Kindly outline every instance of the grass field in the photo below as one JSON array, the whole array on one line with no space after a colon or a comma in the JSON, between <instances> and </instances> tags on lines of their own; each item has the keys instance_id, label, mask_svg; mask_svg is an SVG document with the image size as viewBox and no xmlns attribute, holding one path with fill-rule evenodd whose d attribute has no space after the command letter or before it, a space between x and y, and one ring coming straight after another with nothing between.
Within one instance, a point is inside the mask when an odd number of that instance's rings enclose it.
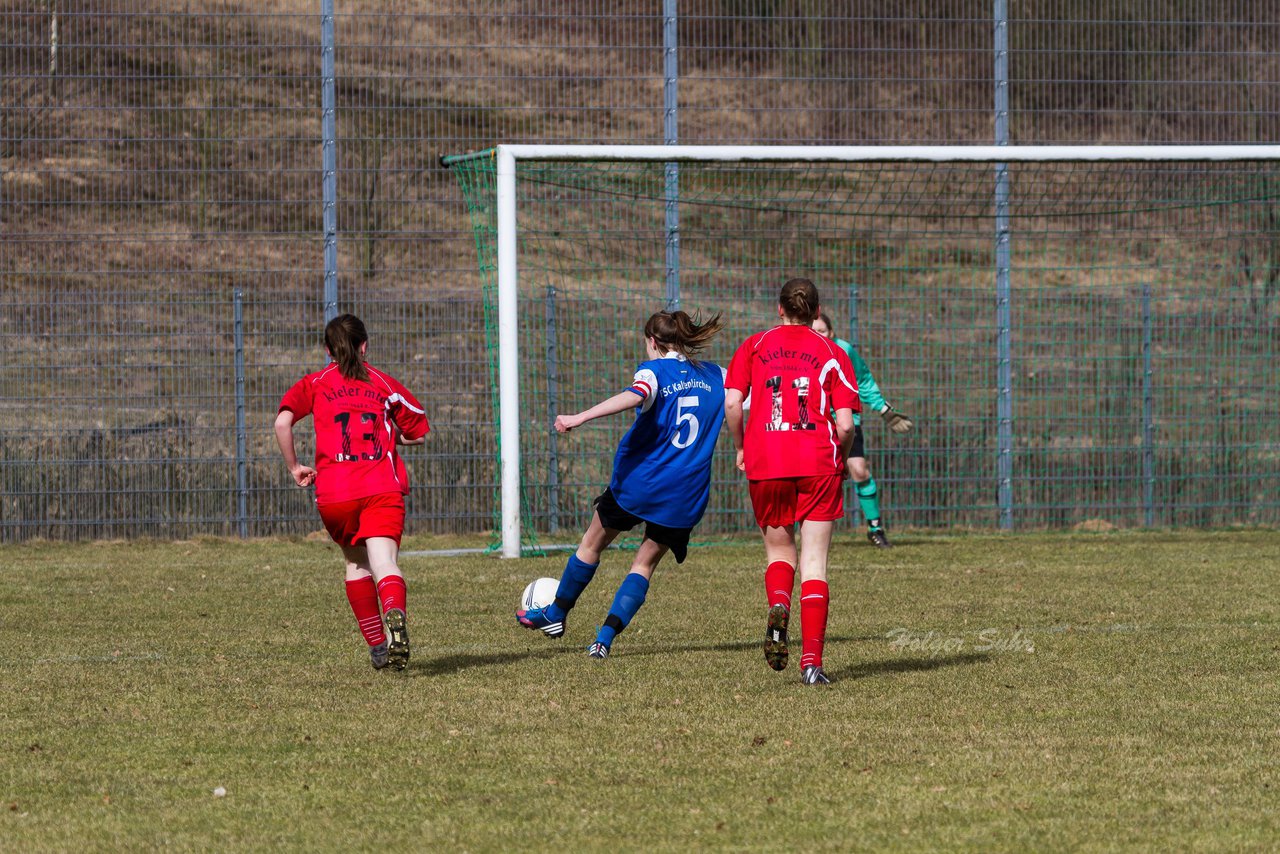
<instances>
[{"instance_id":1,"label":"grass field","mask_svg":"<svg viewBox=\"0 0 1280 854\"><path fill-rule=\"evenodd\" d=\"M0 578L0 848L7 851L183 849L402 850L1152 850L1270 850L1280 836L1277 800L1280 531L1046 536L900 536L898 549L879 553L846 532L834 550L827 668L836 681L829 689L802 687L795 669L776 675L762 662L762 549L754 541L697 550L683 566L660 569L647 605L602 664L584 655L630 556L611 552L558 642L519 628L511 615L521 589L534 576L559 574L564 555L514 562L488 557L405 557L415 654L407 673L372 672L342 594L339 559L330 547L313 541L51 544L7 546ZM459 544L418 539L406 549Z\"/></svg>"}]
</instances>

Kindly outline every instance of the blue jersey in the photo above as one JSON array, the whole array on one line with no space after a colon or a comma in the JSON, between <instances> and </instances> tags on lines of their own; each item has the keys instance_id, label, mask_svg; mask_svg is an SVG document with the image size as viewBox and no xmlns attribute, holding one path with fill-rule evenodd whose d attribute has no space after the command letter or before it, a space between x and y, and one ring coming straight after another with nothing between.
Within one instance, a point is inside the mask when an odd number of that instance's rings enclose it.
<instances>
[{"instance_id":1,"label":"blue jersey","mask_svg":"<svg viewBox=\"0 0 1280 854\"><path fill-rule=\"evenodd\" d=\"M663 358L642 362L629 389L640 398L636 419L618 446L610 487L619 506L645 521L672 528L691 528L701 519L709 499L712 457L724 416L724 370L714 363L702 362L696 366L672 351Z\"/></svg>"}]
</instances>

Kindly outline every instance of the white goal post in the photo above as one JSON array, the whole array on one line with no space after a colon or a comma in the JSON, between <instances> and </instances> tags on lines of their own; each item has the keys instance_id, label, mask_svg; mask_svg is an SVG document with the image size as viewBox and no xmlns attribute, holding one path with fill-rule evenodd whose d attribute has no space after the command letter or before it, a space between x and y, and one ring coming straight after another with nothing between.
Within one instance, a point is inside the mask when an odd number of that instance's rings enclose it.
<instances>
[{"instance_id":1,"label":"white goal post","mask_svg":"<svg viewBox=\"0 0 1280 854\"><path fill-rule=\"evenodd\" d=\"M500 146L479 156L495 157L497 244L499 411L501 490L501 556L514 558L521 555L520 410L518 327L518 239L517 184L520 161L639 161L672 163L691 162L848 162L963 162L1001 164L1037 161L1059 162L1118 161L1255 161L1280 160L1280 145L1062 146L806 146L560 145L517 144ZM993 177L993 191L999 199L997 183Z\"/></svg>"}]
</instances>

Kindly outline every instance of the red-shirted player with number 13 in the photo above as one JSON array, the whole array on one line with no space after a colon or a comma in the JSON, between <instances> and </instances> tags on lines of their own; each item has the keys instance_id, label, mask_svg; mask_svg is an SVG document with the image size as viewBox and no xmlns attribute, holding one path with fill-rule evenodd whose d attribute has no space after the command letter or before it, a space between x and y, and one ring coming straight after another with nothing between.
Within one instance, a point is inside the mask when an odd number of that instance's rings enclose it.
<instances>
[{"instance_id":1,"label":"red-shirted player with number 13","mask_svg":"<svg viewBox=\"0 0 1280 854\"><path fill-rule=\"evenodd\" d=\"M323 340L333 363L323 370L303 377L284 394L275 423L275 433L287 467L299 488L315 485L318 510L328 533L341 548L346 562L346 593L375 668L406 669L410 654L406 613L406 585L397 561L405 514L404 496L410 490L404 461L396 452L396 445L421 445L430 427L421 404L398 380L364 362L369 337L361 320L346 313L327 323ZM312 414L316 437L315 468L299 463L294 444L293 423Z\"/></svg>"},{"instance_id":2,"label":"red-shirted player with number 13","mask_svg":"<svg viewBox=\"0 0 1280 854\"><path fill-rule=\"evenodd\" d=\"M811 280L798 278L788 281L780 291L778 313L782 324L748 337L733 356L726 378L726 419L738 453L737 466L746 472L754 511L763 535L767 562L765 581L769 607L764 652L767 663L780 672L788 666L787 632L797 561L795 524L802 526L799 565L801 580L802 682L813 686L830 683L821 666L829 604L826 567L833 522L843 517L842 486L845 459L854 434L853 411L861 411L854 369L845 351L809 327L820 311L819 294ZM743 400L749 396L752 407L744 428Z\"/></svg>"}]
</instances>

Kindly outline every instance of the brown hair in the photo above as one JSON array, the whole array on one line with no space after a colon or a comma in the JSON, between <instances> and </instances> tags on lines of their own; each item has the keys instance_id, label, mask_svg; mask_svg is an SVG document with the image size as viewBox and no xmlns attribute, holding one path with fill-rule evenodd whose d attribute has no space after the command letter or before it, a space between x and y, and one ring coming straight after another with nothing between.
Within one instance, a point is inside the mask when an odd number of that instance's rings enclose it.
<instances>
[{"instance_id":1,"label":"brown hair","mask_svg":"<svg viewBox=\"0 0 1280 854\"><path fill-rule=\"evenodd\" d=\"M825 312L819 312L815 319L820 319L828 329L831 335L835 336L835 328L830 316Z\"/></svg>"},{"instance_id":2,"label":"brown hair","mask_svg":"<svg viewBox=\"0 0 1280 854\"><path fill-rule=\"evenodd\" d=\"M815 285L809 279L801 278L793 278L784 285L779 296L779 304L788 318L810 325L820 309L819 295Z\"/></svg>"},{"instance_id":3,"label":"brown hair","mask_svg":"<svg viewBox=\"0 0 1280 854\"><path fill-rule=\"evenodd\" d=\"M695 354L705 348L715 334L722 328L721 315L717 313L704 323L699 324L684 311L677 310L673 312L664 311L653 314L647 321L644 327L644 336L651 338L661 347L669 351L674 351L684 356L696 365Z\"/></svg>"},{"instance_id":4,"label":"brown hair","mask_svg":"<svg viewBox=\"0 0 1280 854\"><path fill-rule=\"evenodd\" d=\"M368 336L365 326L359 318L351 314L344 314L336 317L325 326L324 341L329 353L338 366L338 370L344 378L363 381L370 381L360 350L361 345L368 341Z\"/></svg>"}]
</instances>

